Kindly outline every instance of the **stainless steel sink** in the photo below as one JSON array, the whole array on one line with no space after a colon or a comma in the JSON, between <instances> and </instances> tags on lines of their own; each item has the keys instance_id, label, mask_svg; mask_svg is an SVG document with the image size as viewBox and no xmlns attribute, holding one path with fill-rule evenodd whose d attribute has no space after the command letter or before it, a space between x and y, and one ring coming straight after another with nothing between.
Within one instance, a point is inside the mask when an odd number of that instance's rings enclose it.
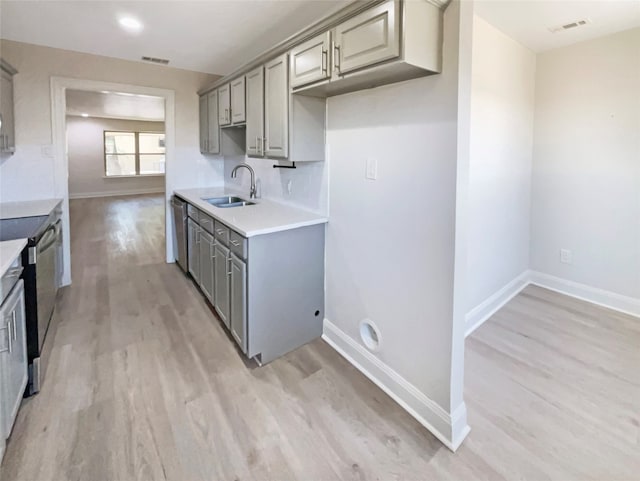
<instances>
[{"instance_id":1,"label":"stainless steel sink","mask_svg":"<svg viewBox=\"0 0 640 481\"><path fill-rule=\"evenodd\" d=\"M247 201L239 197L233 196L226 196L222 197L206 198L201 199L218 208L227 208L245 206L254 205L254 202Z\"/></svg>"}]
</instances>

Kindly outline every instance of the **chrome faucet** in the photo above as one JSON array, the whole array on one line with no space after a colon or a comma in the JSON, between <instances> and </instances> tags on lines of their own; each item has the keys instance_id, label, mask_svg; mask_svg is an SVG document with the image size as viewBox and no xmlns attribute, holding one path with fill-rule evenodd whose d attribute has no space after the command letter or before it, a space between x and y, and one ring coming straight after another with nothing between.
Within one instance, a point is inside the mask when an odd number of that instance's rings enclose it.
<instances>
[{"instance_id":1,"label":"chrome faucet","mask_svg":"<svg viewBox=\"0 0 640 481\"><path fill-rule=\"evenodd\" d=\"M238 169L243 167L249 170L251 177L250 198L256 198L256 190L255 173L252 167L245 163L241 163L235 167L232 171L231 176L232 178L236 178Z\"/></svg>"}]
</instances>

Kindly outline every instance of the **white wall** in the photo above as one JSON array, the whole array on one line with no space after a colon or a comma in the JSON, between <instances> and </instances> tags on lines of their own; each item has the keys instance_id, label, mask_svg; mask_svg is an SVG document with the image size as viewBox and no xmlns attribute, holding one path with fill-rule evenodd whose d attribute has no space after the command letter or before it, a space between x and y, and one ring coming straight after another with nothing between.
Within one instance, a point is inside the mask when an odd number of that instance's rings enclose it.
<instances>
[{"instance_id":1,"label":"white wall","mask_svg":"<svg viewBox=\"0 0 640 481\"><path fill-rule=\"evenodd\" d=\"M326 264L326 338L372 377L451 446L462 440L464 429L456 429L450 425L456 421L466 429L466 413L463 402L451 397L454 259L458 106L458 40L460 21L460 4L452 1L445 13L443 74L330 98L328 102L329 190L329 223L327 229ZM359 335L359 322L366 318L372 320L380 330L382 347L376 352L367 352ZM378 161L378 180L368 180L364 177L367 157Z\"/></svg>"},{"instance_id":2,"label":"white wall","mask_svg":"<svg viewBox=\"0 0 640 481\"><path fill-rule=\"evenodd\" d=\"M67 116L67 142L69 165L69 194L71 198L110 195L122 195L139 193L164 192L165 182L164 175L156 176L142 176L122 178L106 178L104 170L104 130L131 131L164 132L164 122L98 118L94 117L86 118L75 116Z\"/></svg>"},{"instance_id":3,"label":"white wall","mask_svg":"<svg viewBox=\"0 0 640 481\"><path fill-rule=\"evenodd\" d=\"M11 201L49 198L55 196L55 178L54 159L50 148L52 143L51 100L50 80L52 76L68 77L170 89L175 91L175 132L176 158L180 165L173 171L175 188L201 187L222 184L223 161L202 156L199 151L198 126L198 90L211 83L216 77L212 75L44 47L3 40L0 43L0 52L3 58L15 67L19 72L14 79L14 89L16 128L16 154L0 159L0 201Z\"/></svg>"},{"instance_id":4,"label":"white wall","mask_svg":"<svg viewBox=\"0 0 640 481\"><path fill-rule=\"evenodd\" d=\"M530 226L530 193L532 160L536 57L534 53L475 15L473 36L470 147L467 273L468 289L467 295L468 327L472 327L492 308L491 297L527 271L529 264ZM525 281L516 282L514 293Z\"/></svg>"},{"instance_id":5,"label":"white wall","mask_svg":"<svg viewBox=\"0 0 640 481\"><path fill-rule=\"evenodd\" d=\"M640 300L640 28L538 54L537 60L535 129L533 159L531 266L535 271ZM563 247L573 252L573 264L560 264L560 251Z\"/></svg>"}]
</instances>

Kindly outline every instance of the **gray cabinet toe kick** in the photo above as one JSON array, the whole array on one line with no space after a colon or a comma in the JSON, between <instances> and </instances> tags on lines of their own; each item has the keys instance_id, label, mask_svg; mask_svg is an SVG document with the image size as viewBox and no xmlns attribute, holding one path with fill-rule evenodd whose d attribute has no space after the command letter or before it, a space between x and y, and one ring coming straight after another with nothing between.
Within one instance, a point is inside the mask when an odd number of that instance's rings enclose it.
<instances>
[{"instance_id":1,"label":"gray cabinet toe kick","mask_svg":"<svg viewBox=\"0 0 640 481\"><path fill-rule=\"evenodd\" d=\"M188 248L189 273L240 349L247 357L255 359L258 364L263 365L321 336L324 316L324 253L325 231L324 223L245 238L231 227L224 224L189 205Z\"/></svg>"}]
</instances>

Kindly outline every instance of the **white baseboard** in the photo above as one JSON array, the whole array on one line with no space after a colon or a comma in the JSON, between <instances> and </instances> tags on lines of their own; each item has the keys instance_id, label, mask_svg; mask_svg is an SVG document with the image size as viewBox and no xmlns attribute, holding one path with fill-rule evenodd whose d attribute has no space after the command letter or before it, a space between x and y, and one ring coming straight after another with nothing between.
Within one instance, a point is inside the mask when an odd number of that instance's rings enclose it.
<instances>
[{"instance_id":1,"label":"white baseboard","mask_svg":"<svg viewBox=\"0 0 640 481\"><path fill-rule=\"evenodd\" d=\"M470 431L467 421L466 408L464 402L451 414L429 398L364 347L350 337L329 320L324 319L323 339L340 354L394 400L452 451L456 450Z\"/></svg>"},{"instance_id":2,"label":"white baseboard","mask_svg":"<svg viewBox=\"0 0 640 481\"><path fill-rule=\"evenodd\" d=\"M640 317L640 299L626 296L554 276L535 271L527 270L466 314L466 329L465 337L473 332L527 286L531 284L591 303L636 317Z\"/></svg>"},{"instance_id":3,"label":"white baseboard","mask_svg":"<svg viewBox=\"0 0 640 481\"><path fill-rule=\"evenodd\" d=\"M626 296L572 281L560 278L547 274L534 271L530 271L529 283L604 307L611 309L636 317L640 317L640 299Z\"/></svg>"},{"instance_id":4,"label":"white baseboard","mask_svg":"<svg viewBox=\"0 0 640 481\"><path fill-rule=\"evenodd\" d=\"M69 194L70 199L96 198L101 197L126 196L159 193L164 193L164 185L163 187L157 188L140 189L130 190L106 191L100 192L78 193Z\"/></svg>"},{"instance_id":5,"label":"white baseboard","mask_svg":"<svg viewBox=\"0 0 640 481\"><path fill-rule=\"evenodd\" d=\"M466 314L465 319L466 328L465 337L470 335L474 331L519 293L530 283L530 271L525 271Z\"/></svg>"}]
</instances>

